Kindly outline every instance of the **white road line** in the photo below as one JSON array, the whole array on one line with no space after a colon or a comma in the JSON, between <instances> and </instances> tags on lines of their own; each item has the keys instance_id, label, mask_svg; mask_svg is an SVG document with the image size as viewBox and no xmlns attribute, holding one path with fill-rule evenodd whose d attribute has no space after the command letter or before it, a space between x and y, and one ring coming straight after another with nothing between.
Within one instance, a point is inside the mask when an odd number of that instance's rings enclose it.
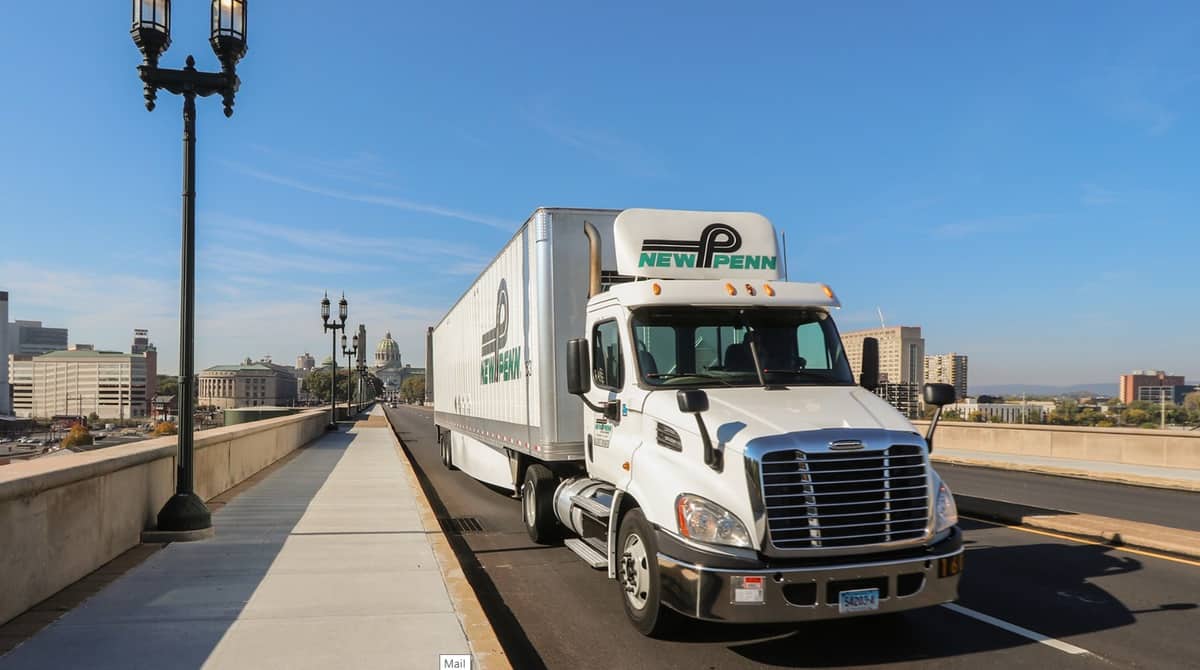
<instances>
[{"instance_id":1,"label":"white road line","mask_svg":"<svg viewBox=\"0 0 1200 670\"><path fill-rule=\"evenodd\" d=\"M1039 633L974 610L962 606L955 603L945 603L940 606L963 615L992 625L1015 634L1019 635L1066 653L1075 655L1090 654L1087 650L1056 639L1048 637Z\"/></svg>"}]
</instances>

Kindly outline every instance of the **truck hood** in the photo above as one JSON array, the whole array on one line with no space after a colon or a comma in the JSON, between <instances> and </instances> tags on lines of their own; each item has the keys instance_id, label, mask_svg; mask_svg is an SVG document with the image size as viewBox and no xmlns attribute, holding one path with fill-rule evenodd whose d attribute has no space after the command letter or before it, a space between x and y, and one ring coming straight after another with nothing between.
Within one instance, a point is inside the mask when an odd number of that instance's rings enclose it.
<instances>
[{"instance_id":1,"label":"truck hood","mask_svg":"<svg viewBox=\"0 0 1200 670\"><path fill-rule=\"evenodd\" d=\"M857 386L824 386L820 387L792 387L785 390L765 390L760 387L706 389L709 399L710 409L702 415L713 439L726 449L742 452L746 443L754 439L805 431L827 429L880 429L917 434L913 425L888 403L873 393ZM675 390L658 390L648 395L642 410L646 414L698 435L695 419L679 411Z\"/></svg>"}]
</instances>

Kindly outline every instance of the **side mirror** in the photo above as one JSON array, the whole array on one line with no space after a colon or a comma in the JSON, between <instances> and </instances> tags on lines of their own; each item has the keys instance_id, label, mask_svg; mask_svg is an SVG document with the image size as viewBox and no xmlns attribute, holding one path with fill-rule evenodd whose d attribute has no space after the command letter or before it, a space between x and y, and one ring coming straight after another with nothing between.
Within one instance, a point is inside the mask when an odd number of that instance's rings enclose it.
<instances>
[{"instance_id":1,"label":"side mirror","mask_svg":"<svg viewBox=\"0 0 1200 670\"><path fill-rule=\"evenodd\" d=\"M583 395L591 390L591 368L588 344L587 340L582 338L576 338L568 341L567 346L567 391L573 395Z\"/></svg>"},{"instance_id":2,"label":"side mirror","mask_svg":"<svg viewBox=\"0 0 1200 670\"><path fill-rule=\"evenodd\" d=\"M923 388L923 395L925 404L940 407L957 402L955 389L951 384L937 383L926 383Z\"/></svg>"},{"instance_id":3,"label":"side mirror","mask_svg":"<svg viewBox=\"0 0 1200 670\"><path fill-rule=\"evenodd\" d=\"M862 343L862 355L860 379L860 385L868 390L875 391L879 385L879 344L877 339L872 337L865 337Z\"/></svg>"},{"instance_id":4,"label":"side mirror","mask_svg":"<svg viewBox=\"0 0 1200 670\"><path fill-rule=\"evenodd\" d=\"M677 397L678 406L681 412L689 414L697 414L705 412L709 410L709 400L706 392L698 389L690 390L678 390Z\"/></svg>"},{"instance_id":5,"label":"side mirror","mask_svg":"<svg viewBox=\"0 0 1200 670\"><path fill-rule=\"evenodd\" d=\"M704 462L715 471L721 472L723 468L723 458L722 453L717 451L713 445L704 421L701 415L709 409L709 399L705 391L697 389L677 391L677 403L681 412L694 415L697 423L697 427L702 441Z\"/></svg>"}]
</instances>

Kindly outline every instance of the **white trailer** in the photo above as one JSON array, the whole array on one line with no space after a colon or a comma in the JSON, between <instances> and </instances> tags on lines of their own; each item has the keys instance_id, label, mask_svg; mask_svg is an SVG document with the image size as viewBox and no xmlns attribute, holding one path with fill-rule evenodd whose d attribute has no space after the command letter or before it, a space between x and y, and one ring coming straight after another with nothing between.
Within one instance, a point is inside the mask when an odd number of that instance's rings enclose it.
<instances>
[{"instance_id":1,"label":"white trailer","mask_svg":"<svg viewBox=\"0 0 1200 670\"><path fill-rule=\"evenodd\" d=\"M853 378L831 315L841 305L828 285L787 282L782 275L773 226L762 216L750 213L542 208L536 211L430 334L430 378L443 462L487 483L520 492L526 529L536 542L558 541L618 582L627 615L641 632L655 635L682 615L716 621L799 621L905 610L954 600L962 567L962 541L952 495L928 462L936 416L926 437L872 391L878 383L878 349L871 339L865 344L860 384ZM939 406L953 401L953 388L927 384L925 402Z\"/></svg>"}]
</instances>

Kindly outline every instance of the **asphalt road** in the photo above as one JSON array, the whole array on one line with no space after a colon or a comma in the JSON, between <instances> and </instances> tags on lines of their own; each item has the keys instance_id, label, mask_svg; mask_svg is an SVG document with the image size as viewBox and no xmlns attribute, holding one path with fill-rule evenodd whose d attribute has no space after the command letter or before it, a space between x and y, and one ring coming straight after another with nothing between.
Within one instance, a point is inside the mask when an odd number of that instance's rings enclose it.
<instances>
[{"instance_id":1,"label":"asphalt road","mask_svg":"<svg viewBox=\"0 0 1200 670\"><path fill-rule=\"evenodd\" d=\"M1200 531L1200 493L1120 484L979 467L935 464L937 470L955 493L1079 513L1087 513L1196 531Z\"/></svg>"},{"instance_id":2,"label":"asphalt road","mask_svg":"<svg viewBox=\"0 0 1200 670\"><path fill-rule=\"evenodd\" d=\"M1200 567L973 521L963 521L968 551L959 604L966 611L937 606L896 616L778 626L736 626L691 622L670 640L647 639L626 622L616 584L563 548L532 545L523 530L517 501L458 472L449 472L440 463L429 410L403 408L388 412L446 529L450 517L475 517L483 531L447 533L515 668L719 668L794 667L979 668L1054 667L1058 669L1116 667L1195 668L1200 655ZM1011 631L1012 624L1087 652L1075 654ZM973 612L996 618L982 622Z\"/></svg>"}]
</instances>

